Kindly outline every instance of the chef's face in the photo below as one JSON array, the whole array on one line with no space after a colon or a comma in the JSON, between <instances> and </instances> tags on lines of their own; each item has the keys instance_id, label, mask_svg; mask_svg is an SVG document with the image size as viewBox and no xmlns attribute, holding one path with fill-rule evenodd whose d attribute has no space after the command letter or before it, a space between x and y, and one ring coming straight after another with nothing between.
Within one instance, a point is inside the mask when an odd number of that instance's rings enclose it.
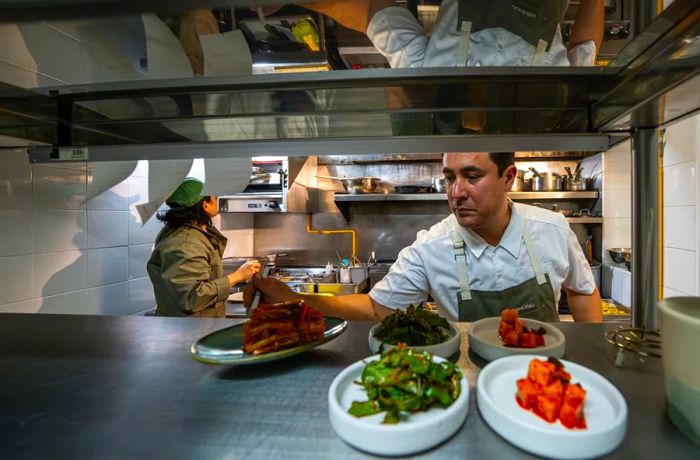
<instances>
[{"instance_id":1,"label":"chef's face","mask_svg":"<svg viewBox=\"0 0 700 460\"><path fill-rule=\"evenodd\" d=\"M443 173L445 177L449 206L462 227L476 230L487 227L498 220L507 209L507 193L512 186L517 169L511 165L499 176L497 165L490 158L489 153L450 153L443 156Z\"/></svg>"},{"instance_id":2,"label":"chef's face","mask_svg":"<svg viewBox=\"0 0 700 460\"><path fill-rule=\"evenodd\" d=\"M202 205L205 212L211 219L217 215L219 211L218 204L218 200L216 196L211 196L203 201Z\"/></svg>"}]
</instances>

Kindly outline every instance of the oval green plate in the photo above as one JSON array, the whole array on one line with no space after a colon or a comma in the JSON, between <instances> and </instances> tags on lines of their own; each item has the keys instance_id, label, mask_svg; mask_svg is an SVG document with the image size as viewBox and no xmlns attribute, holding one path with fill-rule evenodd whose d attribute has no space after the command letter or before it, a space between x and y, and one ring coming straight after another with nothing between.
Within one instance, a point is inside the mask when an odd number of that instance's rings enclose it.
<instances>
[{"instance_id":1,"label":"oval green plate","mask_svg":"<svg viewBox=\"0 0 700 460\"><path fill-rule=\"evenodd\" d=\"M205 336L194 342L190 349L191 356L198 361L210 364L239 365L247 365L282 359L316 347L333 339L345 331L347 327L347 321L334 317L323 317L326 326L326 330L322 339L295 347L259 355L252 355L242 351L243 341L243 323L216 331Z\"/></svg>"}]
</instances>

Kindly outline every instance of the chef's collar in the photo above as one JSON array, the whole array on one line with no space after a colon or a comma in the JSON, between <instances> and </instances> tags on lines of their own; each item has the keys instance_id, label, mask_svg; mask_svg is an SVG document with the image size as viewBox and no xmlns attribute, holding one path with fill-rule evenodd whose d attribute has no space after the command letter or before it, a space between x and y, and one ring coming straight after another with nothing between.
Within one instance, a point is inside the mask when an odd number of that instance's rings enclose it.
<instances>
[{"instance_id":1,"label":"chef's collar","mask_svg":"<svg viewBox=\"0 0 700 460\"><path fill-rule=\"evenodd\" d=\"M511 210L511 216L510 221L498 245L504 249L517 259L520 251L522 238L522 219L509 199L509 206ZM489 245L483 238L471 230L460 227L461 233L466 245L478 260Z\"/></svg>"}]
</instances>

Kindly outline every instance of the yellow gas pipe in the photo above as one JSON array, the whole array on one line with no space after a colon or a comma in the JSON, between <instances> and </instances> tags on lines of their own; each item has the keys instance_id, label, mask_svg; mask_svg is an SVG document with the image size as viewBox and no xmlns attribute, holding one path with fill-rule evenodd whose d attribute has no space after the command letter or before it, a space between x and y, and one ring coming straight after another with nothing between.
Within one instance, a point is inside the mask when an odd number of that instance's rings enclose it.
<instances>
[{"instance_id":1,"label":"yellow gas pipe","mask_svg":"<svg viewBox=\"0 0 700 460\"><path fill-rule=\"evenodd\" d=\"M326 235L341 234L351 234L352 238L352 256L357 257L357 245L356 230L352 229L340 230L315 230L311 228L311 213L306 213L306 232L310 234L322 234Z\"/></svg>"}]
</instances>

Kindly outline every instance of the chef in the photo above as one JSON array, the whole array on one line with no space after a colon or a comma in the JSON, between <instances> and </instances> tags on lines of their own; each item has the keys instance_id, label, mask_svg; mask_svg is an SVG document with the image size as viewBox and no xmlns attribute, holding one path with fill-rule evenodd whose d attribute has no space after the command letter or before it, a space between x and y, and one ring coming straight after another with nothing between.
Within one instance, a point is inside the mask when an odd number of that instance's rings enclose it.
<instances>
[{"instance_id":1,"label":"chef","mask_svg":"<svg viewBox=\"0 0 700 460\"><path fill-rule=\"evenodd\" d=\"M568 50L563 44L560 23L568 6L568 0L445 0L441 3L436 22L430 35L426 34L414 16L405 8L395 5L394 0L365 0L354 2L327 1L304 3L303 6L327 15L349 28L366 33L378 51L387 58L392 68L421 67L488 66L592 66L602 41L604 24L604 0L582 0L569 40Z\"/></svg>"},{"instance_id":2,"label":"chef","mask_svg":"<svg viewBox=\"0 0 700 460\"><path fill-rule=\"evenodd\" d=\"M171 208L166 212L158 215L158 219L166 224L156 239L155 246L147 265L147 270L153 286L157 305L156 314L162 316L225 317L225 305L230 289L233 285L247 281L260 270L260 263L256 261L247 262L236 271L228 275L223 274L222 257L228 240L212 225L212 218L218 214L218 199L213 196L201 196L204 184L196 178L187 178L170 196L165 203Z\"/></svg>"},{"instance_id":3,"label":"chef","mask_svg":"<svg viewBox=\"0 0 700 460\"><path fill-rule=\"evenodd\" d=\"M309 305L329 315L353 319L382 318L395 310L422 303L431 295L437 302L441 313L453 320L470 321L499 315L504 308L517 308L520 316L545 321L558 321L557 307L562 290L566 291L570 310L576 322L598 322L602 320L601 300L590 269L580 245L564 217L559 213L510 201L507 195L516 175L513 152L499 153L448 153L443 156L443 169L451 215L427 230L420 231L412 245L403 249L387 275L367 294L327 297L301 296L276 280L254 276L246 291L245 302L250 304L255 287L262 292L265 303L304 298Z\"/></svg>"}]
</instances>

